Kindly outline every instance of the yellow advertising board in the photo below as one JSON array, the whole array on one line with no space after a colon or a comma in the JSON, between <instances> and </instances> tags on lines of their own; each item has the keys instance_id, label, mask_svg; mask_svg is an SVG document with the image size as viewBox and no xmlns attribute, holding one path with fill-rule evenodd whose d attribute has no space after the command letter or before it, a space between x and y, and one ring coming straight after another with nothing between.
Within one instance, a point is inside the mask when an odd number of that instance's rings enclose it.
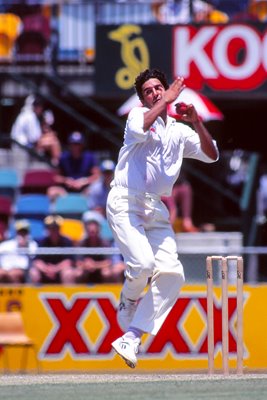
<instances>
[{"instance_id":1,"label":"yellow advertising board","mask_svg":"<svg viewBox=\"0 0 267 400\"><path fill-rule=\"evenodd\" d=\"M27 334L35 341L38 358L43 372L66 371L107 371L120 372L130 370L111 348L111 342L122 334L116 319L116 312L121 286L117 285L74 286L46 285L37 287L29 286L1 286L0 291L0 311L21 310ZM139 371L174 371L207 370L207 318L206 285L186 285L183 289L177 302L156 337L144 336L137 366ZM267 285L252 286L244 285L244 368L249 371L267 369L267 315L266 311L267 297ZM229 287L229 348L230 368L236 368L236 307L235 288ZM219 287L214 287L215 346L215 368L220 369L222 364L221 353L221 292ZM20 366L21 349L7 349L10 371L17 371ZM36 360L33 352L29 349L27 369L36 370ZM3 349L0 349L0 369L3 369Z\"/></svg>"}]
</instances>

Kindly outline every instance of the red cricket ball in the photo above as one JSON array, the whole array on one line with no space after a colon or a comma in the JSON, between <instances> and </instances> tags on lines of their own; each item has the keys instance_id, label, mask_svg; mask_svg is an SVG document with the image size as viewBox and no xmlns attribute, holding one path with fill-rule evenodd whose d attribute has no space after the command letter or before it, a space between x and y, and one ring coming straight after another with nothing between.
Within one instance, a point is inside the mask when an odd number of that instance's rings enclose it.
<instances>
[{"instance_id":1,"label":"red cricket ball","mask_svg":"<svg viewBox=\"0 0 267 400\"><path fill-rule=\"evenodd\" d=\"M183 102L175 104L176 108L176 112L179 114L183 114L187 112L187 105L184 103Z\"/></svg>"}]
</instances>

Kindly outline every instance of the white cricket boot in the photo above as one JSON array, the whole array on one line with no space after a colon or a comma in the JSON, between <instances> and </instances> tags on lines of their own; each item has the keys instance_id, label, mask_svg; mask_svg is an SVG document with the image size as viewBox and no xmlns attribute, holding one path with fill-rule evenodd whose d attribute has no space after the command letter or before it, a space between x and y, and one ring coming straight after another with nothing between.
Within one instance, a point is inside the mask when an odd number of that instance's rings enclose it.
<instances>
[{"instance_id":1,"label":"white cricket boot","mask_svg":"<svg viewBox=\"0 0 267 400\"><path fill-rule=\"evenodd\" d=\"M140 343L141 342L139 338L133 339L128 338L124 336L122 336L115 340L112 344L113 349L123 358L127 365L131 368L135 368L137 363L137 359L136 355L138 352L139 347Z\"/></svg>"},{"instance_id":2,"label":"white cricket boot","mask_svg":"<svg viewBox=\"0 0 267 400\"><path fill-rule=\"evenodd\" d=\"M127 331L129 327L135 313L138 303L138 301L136 300L127 299L124 295L125 294L121 293L120 302L117 312L117 320L122 330L125 332Z\"/></svg>"}]
</instances>

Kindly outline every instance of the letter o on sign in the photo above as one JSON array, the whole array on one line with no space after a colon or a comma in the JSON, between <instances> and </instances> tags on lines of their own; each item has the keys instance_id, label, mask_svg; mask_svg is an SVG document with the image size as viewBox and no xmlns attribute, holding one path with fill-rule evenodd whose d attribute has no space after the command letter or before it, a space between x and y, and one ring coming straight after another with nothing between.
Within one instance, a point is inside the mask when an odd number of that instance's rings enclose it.
<instances>
[{"instance_id":1,"label":"letter o on sign","mask_svg":"<svg viewBox=\"0 0 267 400\"><path fill-rule=\"evenodd\" d=\"M230 26L222 30L219 34L214 44L213 53L213 59L218 69L225 78L232 79L240 80L248 78L257 71L261 62L261 54L262 47L260 38L256 32L251 27L240 25L233 25L235 26ZM234 65L230 63L228 50L231 41L238 38L242 39L244 41L246 48L246 56L242 64L238 65ZM265 61L267 65L267 57ZM267 42L265 46L267 47Z\"/></svg>"}]
</instances>

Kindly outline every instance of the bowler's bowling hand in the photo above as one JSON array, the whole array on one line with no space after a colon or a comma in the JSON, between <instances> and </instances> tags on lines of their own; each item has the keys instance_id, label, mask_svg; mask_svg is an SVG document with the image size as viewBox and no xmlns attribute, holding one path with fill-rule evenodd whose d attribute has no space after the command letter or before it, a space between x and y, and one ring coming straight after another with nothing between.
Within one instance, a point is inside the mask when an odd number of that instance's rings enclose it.
<instances>
[{"instance_id":1,"label":"bowler's bowling hand","mask_svg":"<svg viewBox=\"0 0 267 400\"><path fill-rule=\"evenodd\" d=\"M191 123L195 123L199 121L200 120L198 115L196 111L194 106L191 104L188 105L182 102L178 102L180 103L176 103L175 106L176 112L180 119L180 120Z\"/></svg>"}]
</instances>

